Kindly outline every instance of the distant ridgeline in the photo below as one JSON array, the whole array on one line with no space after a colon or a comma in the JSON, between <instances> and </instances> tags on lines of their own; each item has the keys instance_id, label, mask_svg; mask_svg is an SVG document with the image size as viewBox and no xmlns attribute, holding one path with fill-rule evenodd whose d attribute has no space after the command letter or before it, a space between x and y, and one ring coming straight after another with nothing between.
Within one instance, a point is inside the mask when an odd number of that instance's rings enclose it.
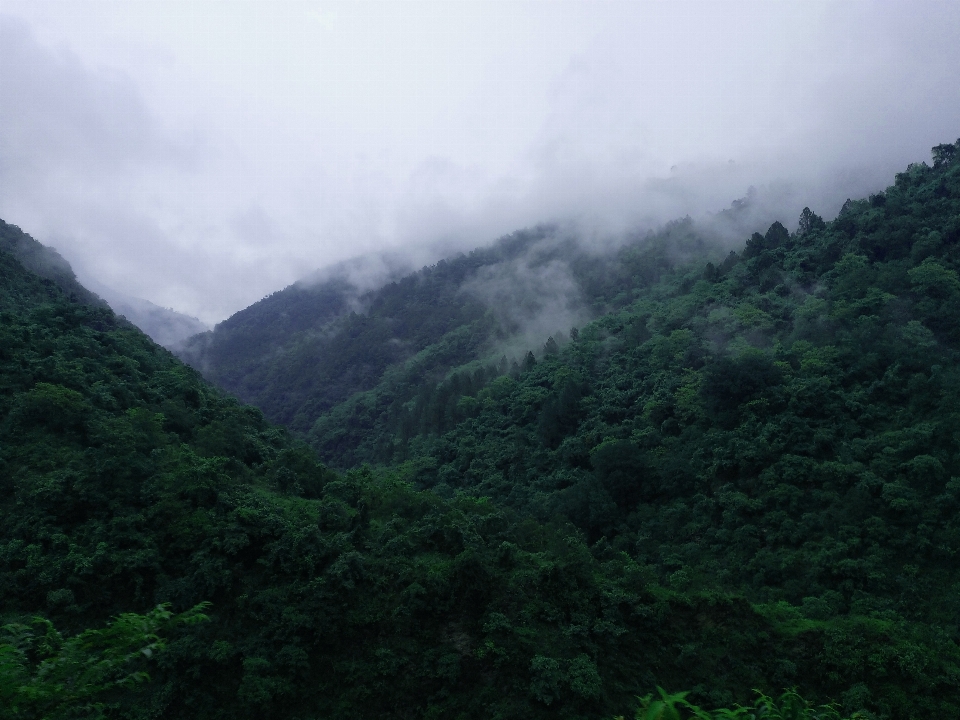
<instances>
[{"instance_id":1,"label":"distant ridgeline","mask_svg":"<svg viewBox=\"0 0 960 720\"><path fill-rule=\"evenodd\" d=\"M142 299L124 295L103 286L97 286L94 293L79 283L69 263L52 248L43 245L16 227L0 220L0 250L11 254L26 268L58 285L69 299L97 306L109 306L142 329L158 343L168 348L177 347L189 336L204 330L206 326L198 320L166 308L162 308Z\"/></svg>"},{"instance_id":2,"label":"distant ridgeline","mask_svg":"<svg viewBox=\"0 0 960 720\"><path fill-rule=\"evenodd\" d=\"M348 279L337 277L312 285L302 281L266 298L220 323L214 331L196 336L177 354L219 386L260 407L268 418L303 434L334 408L361 392L389 384L393 400L401 404L411 400L424 382L440 382L450 370L496 351L496 361L512 339L540 329L539 343L557 331L568 332L570 319L592 318L629 301L635 284L650 284L682 260L705 255L707 244L688 220L672 224L654 240L638 241L612 259L586 251L578 241L549 226L518 232L487 248L439 262L375 290L358 294Z\"/></svg>"},{"instance_id":3,"label":"distant ridgeline","mask_svg":"<svg viewBox=\"0 0 960 720\"><path fill-rule=\"evenodd\" d=\"M161 602L178 614L209 601L209 621L167 628L164 651L117 660L152 675L152 683L115 683L95 696L103 715L134 718L590 718L632 715L637 699L659 685L712 708L795 687L807 698L878 718L960 717L960 447L960 143L935 147L933 167L913 164L886 192L848 204L832 223L806 210L794 235L777 223L738 252L707 262L712 247L685 221L605 257L588 254L543 227L359 296L344 283L288 288L194 340L190 356L213 378L294 425L300 440L206 383L198 374L82 292L10 251L34 242L6 224L0 254L0 615L0 717L69 717L80 712L36 693L19 670L75 645L25 635L34 615L47 618L69 636L123 613L150 613ZM495 352L532 327L484 294L503 274L530 279L550 298L577 290L561 317L597 317L512 363Z\"/></svg>"}]
</instances>

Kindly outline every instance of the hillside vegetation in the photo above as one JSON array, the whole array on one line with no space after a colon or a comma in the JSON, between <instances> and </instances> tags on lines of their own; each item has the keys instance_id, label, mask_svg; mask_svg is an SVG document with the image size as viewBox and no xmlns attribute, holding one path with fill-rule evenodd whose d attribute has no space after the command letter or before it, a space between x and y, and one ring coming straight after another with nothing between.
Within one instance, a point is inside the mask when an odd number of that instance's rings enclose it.
<instances>
[{"instance_id":1,"label":"hillside vegetation","mask_svg":"<svg viewBox=\"0 0 960 720\"><path fill-rule=\"evenodd\" d=\"M591 718L630 714L652 688L688 689L698 706L728 706L795 686L809 701L880 718L952 717L960 714L958 471L960 144L934 148L934 166L911 165L885 193L851 203L829 224L806 210L795 234L778 223L737 252L706 262L712 247L689 221L679 222L607 256L584 253L546 228L519 234L492 248L442 263L360 298L330 284L298 306L295 288L267 299L205 339L205 373L247 383L274 415L288 414L294 434L224 394L103 306L90 305L0 250L0 605L7 628L0 647L37 653L22 633L39 614L69 636L166 603L177 614L207 602L208 621L167 628L166 647L148 667L153 682L112 688L97 712L118 717L304 718L331 717ZM504 267L578 292L564 312L528 327L482 292ZM578 313L598 319L554 334L514 363L500 355L516 335ZM259 363L276 344L276 364ZM9 717L37 717L4 705Z\"/></svg>"},{"instance_id":2,"label":"hillside vegetation","mask_svg":"<svg viewBox=\"0 0 960 720\"><path fill-rule=\"evenodd\" d=\"M69 263L52 248L43 245L16 227L0 220L0 251L10 254L20 262L25 268L57 285L71 300L95 306L106 306L101 298L88 290L79 283Z\"/></svg>"},{"instance_id":3,"label":"hillside vegetation","mask_svg":"<svg viewBox=\"0 0 960 720\"><path fill-rule=\"evenodd\" d=\"M0 598L5 626L0 649L5 716L37 718L36 707L57 707L60 716L184 717L352 717L373 714L401 717L588 717L630 710L641 687L700 684L706 696L721 702L749 695L752 687L784 683L760 662L763 647L800 654L808 665L815 657L739 598L722 594L686 595L663 589L626 555L596 558L574 529L562 523L542 524L483 500L464 496L447 500L412 487L393 473L336 475L317 464L311 451L262 419L258 411L227 398L106 308L72 302L54 283L26 271L10 254L2 253L0 368L3 414L0 423ZM96 632L113 616L149 612L160 602L180 613L210 601L208 623L171 629L165 650L152 665L108 666L122 678L152 674L153 683L93 682L97 702L69 683L56 690L30 667L63 668L49 629L39 645L28 632L38 614L68 637ZM56 704L66 692L83 707ZM730 648L727 630L746 635ZM62 668L70 683L81 676Z\"/></svg>"},{"instance_id":4,"label":"hillside vegetation","mask_svg":"<svg viewBox=\"0 0 960 720\"><path fill-rule=\"evenodd\" d=\"M396 384L396 374L401 372L403 385L441 379L452 369L509 345L519 352L523 341L534 336L542 343L550 333L566 332L571 322L589 319L624 305L635 282L650 282L685 259L717 252L688 220L670 225L654 238L639 236L617 255L587 251L576 238L551 225L515 233L488 247L447 259L361 294L349 278L336 275L318 282L301 281L264 299L218 324L214 331L194 336L177 355L204 372L206 378L243 400L258 405L269 419L302 433L338 405L385 382Z\"/></svg>"},{"instance_id":5,"label":"hillside vegetation","mask_svg":"<svg viewBox=\"0 0 960 720\"><path fill-rule=\"evenodd\" d=\"M316 422L308 437L330 464L344 468L362 462L396 465L419 486L486 496L544 520L559 515L575 522L590 538L644 560L680 586L746 588L755 601L807 604L825 614L849 610L904 613L916 618L957 618L952 571L956 534L958 400L960 164L943 159L936 166L914 165L885 192L847 205L829 225L807 210L792 236L779 222L718 265L688 262L651 283L634 277L631 302L584 327L562 348L549 339L539 356L529 352L521 367L476 363L452 371L440 382L415 385L392 379L342 404Z\"/></svg>"},{"instance_id":6,"label":"hillside vegetation","mask_svg":"<svg viewBox=\"0 0 960 720\"><path fill-rule=\"evenodd\" d=\"M695 254L712 251L687 220L629 244L612 257L587 256L557 242L550 249L574 268L581 297L602 317L551 339L515 363L497 356L495 339L462 324L410 359L387 367L378 383L321 413L305 436L332 467L399 467L403 478L448 497L459 491L486 498L546 522L560 517L577 525L594 551L625 552L666 586L686 592L719 588L811 621L853 616L954 631L960 610L957 595L958 405L960 182L957 145L935 147L933 166L913 164L885 192L847 204L830 224L806 209L792 235L778 222L736 252L709 263ZM449 270L442 264L404 280L412 289ZM390 316L402 318L422 311L421 305L396 303ZM480 320L508 335L489 306ZM476 255L450 261L465 274ZM474 351L470 361L453 368L443 364ZM503 253L514 237L487 253Z\"/></svg>"}]
</instances>

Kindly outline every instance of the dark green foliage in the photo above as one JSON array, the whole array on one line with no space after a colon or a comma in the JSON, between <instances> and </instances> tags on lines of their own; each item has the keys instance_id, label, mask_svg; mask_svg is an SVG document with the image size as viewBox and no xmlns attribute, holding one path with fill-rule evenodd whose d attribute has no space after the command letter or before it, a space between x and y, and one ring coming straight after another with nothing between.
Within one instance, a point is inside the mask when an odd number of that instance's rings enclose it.
<instances>
[{"instance_id":1,"label":"dark green foliage","mask_svg":"<svg viewBox=\"0 0 960 720\"><path fill-rule=\"evenodd\" d=\"M571 308L597 314L626 304L633 298L622 289L655 280L691 255L702 254L709 248L688 219L672 224L655 237L639 237L611 257L588 252L572 239L562 239L555 227L541 227L504 237L496 245L438 263L359 296L347 279L336 278L315 284L302 282L280 291L227 319L211 332L194 337L179 354L211 381L261 408L270 420L307 433L315 423L337 415L336 425L342 425L342 405L354 405L358 393L373 391L375 407L368 410L374 419L386 412L397 419L401 407L413 399L422 385L439 383L452 369L485 355L522 328L512 310L529 310L541 301L535 296L521 298L523 307L497 313L484 296L484 283L507 267L519 267L519 274L546 272L556 263L562 263L582 288L582 297L564 298ZM360 441L359 435L348 442L328 441L342 451ZM546 353L560 349L557 337ZM518 367L530 359L520 357Z\"/></svg>"},{"instance_id":2,"label":"dark green foliage","mask_svg":"<svg viewBox=\"0 0 960 720\"><path fill-rule=\"evenodd\" d=\"M449 333L466 329L467 344L446 342L451 355L438 357L419 368L421 373L434 373L437 363L443 369L464 363L487 346L496 329L483 303L460 289L464 281L485 265L500 259L502 254L479 251L453 261L445 261L358 297L348 280L337 278L314 285L296 284L265 299L218 325L214 332L195 337L181 355L213 381L262 408L271 419L306 431L318 416L355 393L374 388L388 368L413 358L416 354L449 338ZM516 236L500 250L508 257L544 236L545 230ZM363 307L362 314L350 309Z\"/></svg>"},{"instance_id":3,"label":"dark green foliage","mask_svg":"<svg viewBox=\"0 0 960 720\"><path fill-rule=\"evenodd\" d=\"M941 144L934 147L932 151L934 167L940 167L944 165L948 165L953 162L956 157L958 149L957 145L951 144Z\"/></svg>"},{"instance_id":4,"label":"dark green foliage","mask_svg":"<svg viewBox=\"0 0 960 720\"><path fill-rule=\"evenodd\" d=\"M723 708L710 711L701 708L686 700L687 693L670 694L658 687L659 698L655 700L651 694L643 698L635 716L636 720L726 720L764 718L771 720L844 720L834 705L814 706L794 691L786 691L778 698L767 696L761 692L753 704L746 706L739 705L734 708ZM852 718L869 718L866 714L855 713ZM621 716L615 720L624 720Z\"/></svg>"},{"instance_id":5,"label":"dark green foliage","mask_svg":"<svg viewBox=\"0 0 960 720\"><path fill-rule=\"evenodd\" d=\"M801 214L798 224L797 234L802 237L813 232L824 230L826 226L822 218L811 211L809 207L805 207Z\"/></svg>"},{"instance_id":6,"label":"dark green foliage","mask_svg":"<svg viewBox=\"0 0 960 720\"><path fill-rule=\"evenodd\" d=\"M660 583L683 590L721 588L767 606L783 603L811 621L835 623L832 636L863 647L947 641L954 659L960 610L955 598L960 579L953 558L960 544L957 521L960 342L956 317L960 316L960 161L941 147L932 168L920 163L899 174L895 185L865 201L848 201L836 221L825 223L807 208L793 236L778 222L719 265L693 264L635 273L619 287L632 300L580 330L576 341L518 365L515 371L460 391L469 410L455 425L420 421L420 433L398 433L402 412L372 413L357 446L334 447L326 440L333 425L321 416L310 437L333 465L405 462L407 477L424 487L483 495L544 520L560 516L573 521L592 543L609 543L653 570ZM863 675L838 652L834 670L795 667L784 680L832 690L833 697L871 695L874 711L902 715L906 696L936 687L952 689L940 698L952 709L959 704L955 659L937 671ZM366 394L370 407L390 408L388 386ZM427 380L418 393L438 387Z\"/></svg>"},{"instance_id":7,"label":"dark green foliage","mask_svg":"<svg viewBox=\"0 0 960 720\"><path fill-rule=\"evenodd\" d=\"M656 496L659 488L656 476L648 469L645 454L636 444L626 440L607 440L593 449L590 454L590 464L599 483L618 506L632 506L641 500L651 500Z\"/></svg>"},{"instance_id":8,"label":"dark green foliage","mask_svg":"<svg viewBox=\"0 0 960 720\"><path fill-rule=\"evenodd\" d=\"M166 646L163 634L178 625L193 625L208 619L202 612L207 605L201 604L176 616L164 604L145 614L125 613L114 619L102 630L89 629L73 637L64 638L49 620L37 617L29 625L14 623L0 627L0 718L7 720L38 718L50 719L83 717L95 720L115 716L138 700L138 685L151 679L143 666Z\"/></svg>"},{"instance_id":9,"label":"dark green foliage","mask_svg":"<svg viewBox=\"0 0 960 720\"><path fill-rule=\"evenodd\" d=\"M44 246L15 226L0 220L0 251L8 253L18 260L24 267L58 286L70 300L105 307L107 306L101 299L82 286L77 280L71 267L54 249Z\"/></svg>"},{"instance_id":10,"label":"dark green foliage","mask_svg":"<svg viewBox=\"0 0 960 720\"><path fill-rule=\"evenodd\" d=\"M465 495L446 500L413 488L390 473L337 476L317 464L310 452L264 422L259 412L223 397L143 335L118 322L108 310L68 302L58 288L24 271L9 255L0 254L3 265L0 449L0 558L0 599L7 622L25 625L39 612L72 634L104 622L112 616L168 603L178 611L211 600L210 623L170 631L168 644L136 701L122 693L125 670L88 689L107 693L103 710L130 717L343 717L372 714L406 717L590 717L628 707L638 682L695 682L718 689L720 701L781 680L756 661L763 643L791 645L790 635L774 640L774 625L739 599L710 593L685 595L658 588L647 569L619 551L593 555L573 527L542 524ZM557 396L558 428L575 427L581 378L569 376ZM450 378L457 392L471 392L497 376L480 370ZM754 627L734 649L726 647L727 629Z\"/></svg>"},{"instance_id":11,"label":"dark green foliage","mask_svg":"<svg viewBox=\"0 0 960 720\"><path fill-rule=\"evenodd\" d=\"M913 165L880 197L850 202L830 224L807 212L796 235L779 224L709 267L692 224L683 221L607 256L578 255L559 242L545 252L565 253L596 320L512 360L495 349L512 328L459 290L487 257L481 253L436 266L369 296L364 314L332 309L319 323L289 314L301 304L292 291L268 301L287 312L296 342L251 323L252 353L243 353L243 314L220 336L236 379L262 391L271 415L287 413L339 475L322 466L308 447L203 382L198 375L104 309L80 304L0 251L0 606L9 624L44 615L69 634L167 602L177 612L211 601L210 622L173 630L140 700L121 710L129 717L289 718L379 716L410 718L600 717L633 711L641 687L691 687L691 702L712 707L748 703L754 689L794 687L817 708L833 700L843 715L865 710L877 718L953 717L960 714L959 483L960 338L955 321L960 300L960 161L942 148L933 167ZM488 252L508 255L528 241L519 235ZM263 358L280 341L276 365Z\"/></svg>"}]
</instances>

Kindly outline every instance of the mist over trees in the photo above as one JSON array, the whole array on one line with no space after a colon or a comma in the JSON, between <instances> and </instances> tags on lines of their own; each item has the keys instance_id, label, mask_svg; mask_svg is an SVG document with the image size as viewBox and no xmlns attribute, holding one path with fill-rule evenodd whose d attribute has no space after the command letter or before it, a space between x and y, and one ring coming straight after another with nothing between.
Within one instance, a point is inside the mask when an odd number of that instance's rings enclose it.
<instances>
[{"instance_id":1,"label":"mist over trees","mask_svg":"<svg viewBox=\"0 0 960 720\"><path fill-rule=\"evenodd\" d=\"M174 614L204 611L207 620L117 638L109 647L128 649L91 688L88 711L110 717L607 717L631 714L655 687L693 692L646 699L645 710L780 703L808 716L951 717L960 714L958 456L960 365L960 141L933 149L933 164L911 164L886 191L848 202L830 223L805 207L794 232L778 221L731 247L687 218L600 254L549 226L518 232L488 248L442 261L369 292L338 278L279 291L194 340L183 353L195 371L75 287L71 272L31 260L43 246L6 224L0 254L0 596L5 634L0 639L1 697L27 697L41 665L112 629L111 618L149 618L159 603ZM164 645L151 662L135 654L155 636ZM103 647L90 645L80 662L96 662ZM198 373L259 408L241 404ZM120 682L144 671L151 682Z\"/></svg>"}]
</instances>

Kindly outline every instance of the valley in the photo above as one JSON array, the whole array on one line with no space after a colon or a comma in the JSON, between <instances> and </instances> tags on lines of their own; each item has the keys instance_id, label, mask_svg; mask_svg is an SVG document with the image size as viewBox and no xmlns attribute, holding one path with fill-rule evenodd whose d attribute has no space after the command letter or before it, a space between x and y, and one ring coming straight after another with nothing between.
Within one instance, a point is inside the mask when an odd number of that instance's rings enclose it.
<instances>
[{"instance_id":1,"label":"valley","mask_svg":"<svg viewBox=\"0 0 960 720\"><path fill-rule=\"evenodd\" d=\"M932 161L909 165L884 192L848 202L832 221L806 208L792 232L779 221L733 244L687 217L599 252L558 226L538 226L364 290L336 275L279 290L169 353L79 285L66 263L12 225L2 225L0 307L0 602L7 627L27 628L40 615L69 636L166 603L174 614L201 607L207 620L166 626L162 653L129 661L152 681L102 690L109 716L244 718L372 717L583 718L630 716L647 692L689 690L699 706L731 706L792 688L815 704L834 702L843 717L922 718L960 715L960 452L960 142L934 147Z\"/></svg>"}]
</instances>

